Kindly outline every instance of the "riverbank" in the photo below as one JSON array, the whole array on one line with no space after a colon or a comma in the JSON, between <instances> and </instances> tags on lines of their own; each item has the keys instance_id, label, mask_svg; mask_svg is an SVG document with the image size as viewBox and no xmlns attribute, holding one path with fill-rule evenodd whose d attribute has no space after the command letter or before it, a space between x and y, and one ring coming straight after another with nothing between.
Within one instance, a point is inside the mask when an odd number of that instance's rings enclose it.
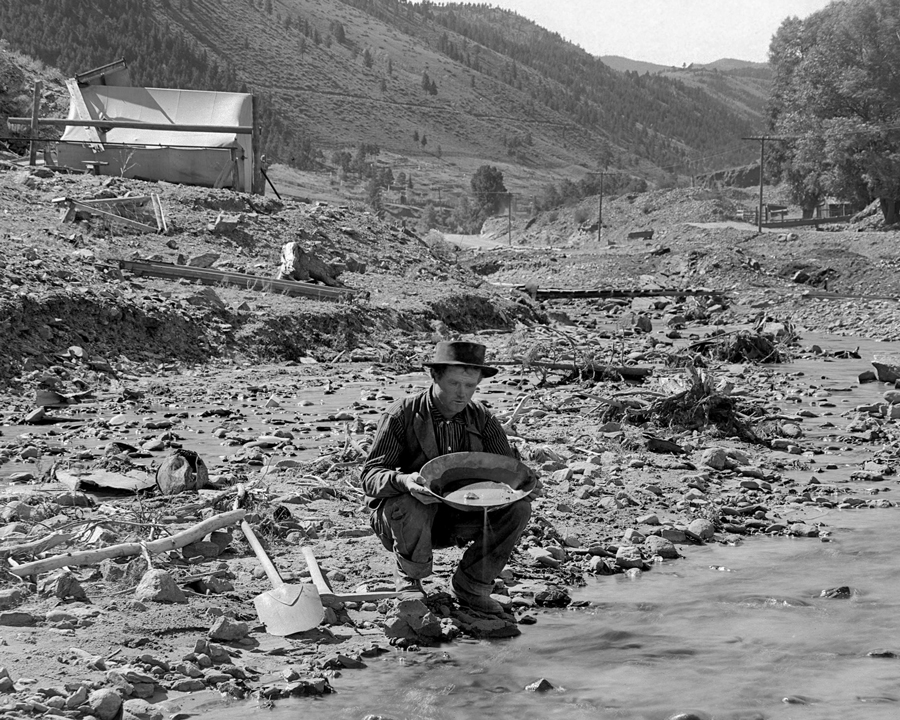
<instances>
[{"instance_id":1,"label":"riverbank","mask_svg":"<svg viewBox=\"0 0 900 720\"><path fill-rule=\"evenodd\" d=\"M326 694L334 678L386 653L407 653L463 638L501 638L527 631L547 608L564 607L585 577L645 573L661 560L675 562L701 543L733 544L760 534L823 542L833 531L813 510L891 506L897 433L891 384L857 377L870 369L874 345L808 340L818 329L883 339L887 355L896 336L893 301L818 300L781 271L788 252L808 265L821 232L787 241L743 231L672 227L666 244L590 248L454 250L350 209L317 205L260 203L222 191L162 187L173 230L169 235L133 235L84 223L59 223L53 196L147 191L142 183L0 171L4 208L3 322L5 385L0 446L3 499L0 555L14 560L0 576L0 635L8 681L0 680L0 714L117 717L124 699L137 718L166 714L193 693L216 693L236 699ZM237 482L250 486L249 518L289 582L312 582L301 548L309 546L337 595L390 587L390 559L369 531L357 473L379 415L394 400L426 384L420 366L437 338L459 334L483 341L503 371L480 390L544 485L533 519L496 591L510 609L504 621L467 616L445 593L458 551L440 553L426 611L386 601L329 602L321 626L287 639L266 635L250 601L269 586L249 547L234 525L192 546L146 557L140 553L18 578L15 565L58 554L163 538L232 510ZM209 291L187 283L135 277L114 262L131 254L173 260L217 253L216 266L273 276L281 243L298 238L333 264L358 298L331 304L224 286ZM84 483L75 491L59 479L124 477L152 485L154 468L178 448L197 452L209 468L210 485L198 492L124 494ZM698 296L538 302L499 283L594 286L599 276L646 288L704 286L724 293L725 301ZM828 247L856 242L853 256L828 250L843 291L860 292L865 273L881 262L885 273L870 275L869 295L894 292L887 235L827 238ZM137 587L152 567L173 579L165 598ZM853 368L854 383L829 379L834 364ZM240 218L225 235L212 231L223 213ZM865 490L845 491L852 476Z\"/></svg>"}]
</instances>

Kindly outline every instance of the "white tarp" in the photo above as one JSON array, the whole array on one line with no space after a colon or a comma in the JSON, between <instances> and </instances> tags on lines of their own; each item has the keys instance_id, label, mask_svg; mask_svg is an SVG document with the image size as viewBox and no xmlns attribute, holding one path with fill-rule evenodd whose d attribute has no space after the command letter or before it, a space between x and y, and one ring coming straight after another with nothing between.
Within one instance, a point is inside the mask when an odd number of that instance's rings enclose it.
<instances>
[{"instance_id":1,"label":"white tarp","mask_svg":"<svg viewBox=\"0 0 900 720\"><path fill-rule=\"evenodd\" d=\"M109 163L99 169L101 174L209 186L225 186L248 192L252 190L253 166L251 135L231 132L195 132L126 128L98 129L103 151L92 149L93 142L85 127L68 126L58 146L59 165L85 170L85 161L97 161ZM220 126L252 126L252 96L248 94L189 90L91 85L80 89L92 120L123 120L158 124ZM73 102L67 119L78 119L78 110ZM237 160L238 178L233 177L233 157Z\"/></svg>"}]
</instances>

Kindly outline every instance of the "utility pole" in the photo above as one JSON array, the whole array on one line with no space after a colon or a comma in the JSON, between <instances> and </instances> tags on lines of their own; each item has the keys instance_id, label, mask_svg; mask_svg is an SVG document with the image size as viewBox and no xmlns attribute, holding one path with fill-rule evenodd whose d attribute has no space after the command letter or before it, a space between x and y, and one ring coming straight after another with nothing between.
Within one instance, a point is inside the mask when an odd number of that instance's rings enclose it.
<instances>
[{"instance_id":1,"label":"utility pole","mask_svg":"<svg viewBox=\"0 0 900 720\"><path fill-rule=\"evenodd\" d=\"M758 232L762 233L763 196L765 144L766 136L760 136L760 166L759 171L760 175L759 180L759 195L758 218Z\"/></svg>"},{"instance_id":2,"label":"utility pole","mask_svg":"<svg viewBox=\"0 0 900 720\"><path fill-rule=\"evenodd\" d=\"M764 175L765 147L766 140L779 141L785 141L800 136L792 136L788 135L780 136L760 135L740 138L744 140L760 141L760 168L758 210L758 232L762 233L763 219L763 212L764 208L763 199Z\"/></svg>"},{"instance_id":3,"label":"utility pole","mask_svg":"<svg viewBox=\"0 0 900 720\"><path fill-rule=\"evenodd\" d=\"M41 79L34 82L31 122L31 138L29 150L29 166L36 166L37 145L37 141L34 139L38 137L39 125L39 114L42 84Z\"/></svg>"},{"instance_id":4,"label":"utility pole","mask_svg":"<svg viewBox=\"0 0 900 720\"><path fill-rule=\"evenodd\" d=\"M603 190L604 172L599 172L600 178L598 201L598 244L602 244L602 221L603 199Z\"/></svg>"},{"instance_id":5,"label":"utility pole","mask_svg":"<svg viewBox=\"0 0 900 720\"><path fill-rule=\"evenodd\" d=\"M511 227L512 205L512 192L507 193L508 207L508 244L511 248L512 243L511 236Z\"/></svg>"}]
</instances>

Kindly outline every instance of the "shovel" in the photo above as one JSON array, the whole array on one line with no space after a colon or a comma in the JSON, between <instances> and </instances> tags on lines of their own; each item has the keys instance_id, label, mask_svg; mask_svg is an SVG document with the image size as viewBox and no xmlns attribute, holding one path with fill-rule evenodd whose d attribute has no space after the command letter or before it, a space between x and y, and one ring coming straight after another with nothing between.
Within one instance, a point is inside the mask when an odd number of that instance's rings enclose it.
<instances>
[{"instance_id":1,"label":"shovel","mask_svg":"<svg viewBox=\"0 0 900 720\"><path fill-rule=\"evenodd\" d=\"M254 603L259 619L265 625L267 633L277 636L284 636L309 630L317 626L324 619L324 608L316 587L310 584L286 584L263 548L250 525L244 519L240 527L263 567L274 588L254 597ZM243 488L239 487L235 507L239 504L243 494Z\"/></svg>"}]
</instances>

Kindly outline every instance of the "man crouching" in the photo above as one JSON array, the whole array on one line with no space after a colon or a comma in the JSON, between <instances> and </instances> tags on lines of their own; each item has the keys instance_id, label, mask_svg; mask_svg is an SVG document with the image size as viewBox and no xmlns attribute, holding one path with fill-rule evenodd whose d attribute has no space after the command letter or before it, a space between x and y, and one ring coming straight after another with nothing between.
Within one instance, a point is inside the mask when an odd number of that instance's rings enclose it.
<instances>
[{"instance_id":1,"label":"man crouching","mask_svg":"<svg viewBox=\"0 0 900 720\"><path fill-rule=\"evenodd\" d=\"M495 375L499 370L485 365L485 346L474 342L438 342L428 366L432 380L430 388L393 404L381 419L362 474L362 486L372 511L371 524L384 546L395 554L395 584L405 599L426 598L422 580L433 573L433 549L468 545L452 578L451 590L461 605L482 613L501 614L504 607L490 596L495 580L506 564L532 513L529 497L489 512L489 532L485 534L483 513L462 511L446 505L424 488L424 480L418 472L426 462L442 455L460 452L484 452L515 457L501 425L473 395L482 378Z\"/></svg>"}]
</instances>

